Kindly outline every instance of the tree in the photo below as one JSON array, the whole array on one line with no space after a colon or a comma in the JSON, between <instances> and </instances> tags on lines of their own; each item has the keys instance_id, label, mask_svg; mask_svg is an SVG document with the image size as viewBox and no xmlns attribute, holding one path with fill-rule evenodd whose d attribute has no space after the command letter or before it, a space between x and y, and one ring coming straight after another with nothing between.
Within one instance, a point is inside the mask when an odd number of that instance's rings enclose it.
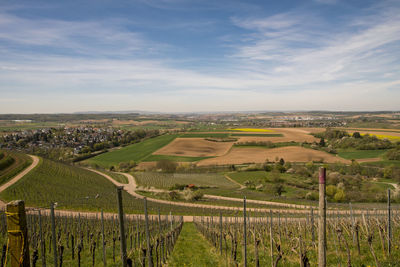
<instances>
[{"instance_id":1,"label":"tree","mask_svg":"<svg viewBox=\"0 0 400 267\"><path fill-rule=\"evenodd\" d=\"M283 185L280 183L276 184L274 184L272 188L273 193L278 196L281 196L282 194L282 193L286 192Z\"/></svg>"},{"instance_id":2,"label":"tree","mask_svg":"<svg viewBox=\"0 0 400 267\"><path fill-rule=\"evenodd\" d=\"M323 138L321 138L319 144L320 147L325 147L326 143L325 144L325 139Z\"/></svg>"},{"instance_id":3,"label":"tree","mask_svg":"<svg viewBox=\"0 0 400 267\"><path fill-rule=\"evenodd\" d=\"M352 135L352 137L357 138L362 138L361 134L358 132L354 132Z\"/></svg>"}]
</instances>

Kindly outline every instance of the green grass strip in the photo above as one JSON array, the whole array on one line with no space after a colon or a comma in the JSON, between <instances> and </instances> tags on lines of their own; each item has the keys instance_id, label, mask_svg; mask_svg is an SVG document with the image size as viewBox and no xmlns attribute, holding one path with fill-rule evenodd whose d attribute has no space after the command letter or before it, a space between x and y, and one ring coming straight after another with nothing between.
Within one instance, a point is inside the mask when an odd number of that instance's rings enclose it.
<instances>
[{"instance_id":1,"label":"green grass strip","mask_svg":"<svg viewBox=\"0 0 400 267\"><path fill-rule=\"evenodd\" d=\"M209 266L224 266L223 262L212 247L196 229L193 223L184 223L183 228L177 242L172 254L168 262L168 266L175 266L179 267L184 266L194 266L198 267Z\"/></svg>"},{"instance_id":2,"label":"green grass strip","mask_svg":"<svg viewBox=\"0 0 400 267\"><path fill-rule=\"evenodd\" d=\"M230 134L228 133L187 133L179 136L179 137L184 138L225 138L229 137Z\"/></svg>"},{"instance_id":3,"label":"green grass strip","mask_svg":"<svg viewBox=\"0 0 400 267\"><path fill-rule=\"evenodd\" d=\"M194 162L199 161L205 159L212 158L214 157L192 157L180 156L162 155L150 155L144 160L143 161L147 162L163 160L168 160L176 162Z\"/></svg>"},{"instance_id":4,"label":"green grass strip","mask_svg":"<svg viewBox=\"0 0 400 267\"><path fill-rule=\"evenodd\" d=\"M345 151L341 151L337 154L341 157L347 159L358 159L373 158L377 158L383 155L383 154L388 151L383 149L381 150L363 150Z\"/></svg>"}]
</instances>

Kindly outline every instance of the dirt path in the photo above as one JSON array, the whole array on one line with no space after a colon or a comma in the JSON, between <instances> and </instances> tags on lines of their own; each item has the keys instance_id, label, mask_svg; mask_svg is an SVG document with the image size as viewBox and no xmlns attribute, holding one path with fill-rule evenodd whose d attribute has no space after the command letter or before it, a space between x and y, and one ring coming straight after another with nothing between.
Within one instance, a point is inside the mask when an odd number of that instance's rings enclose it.
<instances>
[{"instance_id":1,"label":"dirt path","mask_svg":"<svg viewBox=\"0 0 400 267\"><path fill-rule=\"evenodd\" d=\"M223 176L231 182L239 186L240 186L240 190L244 189L247 187L239 183L231 178L226 174Z\"/></svg>"},{"instance_id":2,"label":"dirt path","mask_svg":"<svg viewBox=\"0 0 400 267\"><path fill-rule=\"evenodd\" d=\"M22 178L33 169L37 166L39 162L39 158L37 156L29 155L32 159L33 161L31 165L29 166L6 183L0 186L0 193L5 190L9 187L14 184ZM1 200L0 201L0 208L4 208L6 204L6 203Z\"/></svg>"}]
</instances>

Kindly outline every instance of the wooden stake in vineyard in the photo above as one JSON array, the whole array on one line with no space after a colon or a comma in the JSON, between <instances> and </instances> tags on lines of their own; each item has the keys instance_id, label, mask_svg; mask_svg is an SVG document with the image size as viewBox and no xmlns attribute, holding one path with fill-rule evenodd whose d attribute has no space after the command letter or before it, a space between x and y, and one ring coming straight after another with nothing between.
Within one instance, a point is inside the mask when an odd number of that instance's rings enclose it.
<instances>
[{"instance_id":1,"label":"wooden stake in vineyard","mask_svg":"<svg viewBox=\"0 0 400 267\"><path fill-rule=\"evenodd\" d=\"M391 222L391 200L390 189L388 189L387 192L388 196L387 205L387 213L388 213L387 217L388 223L387 222L388 227L387 231L388 239L387 237L388 243L388 253L390 256L391 250L392 233Z\"/></svg>"},{"instance_id":2,"label":"wooden stake in vineyard","mask_svg":"<svg viewBox=\"0 0 400 267\"><path fill-rule=\"evenodd\" d=\"M7 221L8 243L8 248L10 252L11 258L11 267L29 267L30 265L29 251L28 236L28 230L27 226L24 201L20 200L16 200L18 201L13 201L7 204L6 209Z\"/></svg>"},{"instance_id":3,"label":"wooden stake in vineyard","mask_svg":"<svg viewBox=\"0 0 400 267\"><path fill-rule=\"evenodd\" d=\"M153 263L152 259L151 250L149 227L148 215L147 208L147 199L148 198L144 197L144 204L145 222L145 227L146 237L147 249L148 265L149 267L153 267Z\"/></svg>"},{"instance_id":4,"label":"wooden stake in vineyard","mask_svg":"<svg viewBox=\"0 0 400 267\"><path fill-rule=\"evenodd\" d=\"M127 261L126 242L125 236L124 221L124 217L122 199L122 192L123 186L119 186L118 188L117 186L117 197L119 218L120 234L121 250L121 254L122 266L125 267L127 266Z\"/></svg>"},{"instance_id":5,"label":"wooden stake in vineyard","mask_svg":"<svg viewBox=\"0 0 400 267\"><path fill-rule=\"evenodd\" d=\"M246 197L244 197L243 204L243 228L244 226L243 231L244 229L243 233L244 251L244 267L247 267L247 239L246 222Z\"/></svg>"},{"instance_id":6,"label":"wooden stake in vineyard","mask_svg":"<svg viewBox=\"0 0 400 267\"><path fill-rule=\"evenodd\" d=\"M326 265L326 200L325 202L326 186L325 182L326 180L326 168L322 167L319 170L319 224L318 229L319 227L318 240L318 263L319 267L325 267Z\"/></svg>"},{"instance_id":7,"label":"wooden stake in vineyard","mask_svg":"<svg viewBox=\"0 0 400 267\"><path fill-rule=\"evenodd\" d=\"M55 203L51 203L50 205L50 209L51 213L50 212L51 218L52 238L53 251L54 257L54 266L57 267L58 267L58 262L57 249L57 245L55 223L55 210L54 212Z\"/></svg>"}]
</instances>

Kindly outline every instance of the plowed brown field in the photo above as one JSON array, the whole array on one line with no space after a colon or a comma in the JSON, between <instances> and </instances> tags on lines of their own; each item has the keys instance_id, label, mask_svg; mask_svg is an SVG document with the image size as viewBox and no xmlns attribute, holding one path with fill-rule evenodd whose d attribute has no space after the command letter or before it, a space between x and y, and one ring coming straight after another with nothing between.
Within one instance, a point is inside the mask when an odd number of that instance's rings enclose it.
<instances>
[{"instance_id":1,"label":"plowed brown field","mask_svg":"<svg viewBox=\"0 0 400 267\"><path fill-rule=\"evenodd\" d=\"M238 141L239 142L263 141L280 142L288 142L292 141L299 142L310 142L319 141L319 139L309 134L311 133L322 132L326 130L323 128L270 128L273 132L270 133L277 134L282 134L282 137L240 137Z\"/></svg>"},{"instance_id":2,"label":"plowed brown field","mask_svg":"<svg viewBox=\"0 0 400 267\"><path fill-rule=\"evenodd\" d=\"M198 162L198 166L215 165L237 164L250 163L262 163L266 161L275 161L276 158L282 158L286 161L291 162L298 162L321 161L328 163L340 162L347 163L351 161L330 154L322 151L319 151L302 147L291 146L289 147L284 147L268 149L253 147L235 148L231 149L228 154L220 157L207 159Z\"/></svg>"},{"instance_id":3,"label":"plowed brown field","mask_svg":"<svg viewBox=\"0 0 400 267\"><path fill-rule=\"evenodd\" d=\"M168 146L163 147L152 154L159 155L169 155L180 156L197 157L220 156L226 154L232 146L234 142L216 142L208 141L202 138L176 138L176 139L167 145Z\"/></svg>"}]
</instances>

